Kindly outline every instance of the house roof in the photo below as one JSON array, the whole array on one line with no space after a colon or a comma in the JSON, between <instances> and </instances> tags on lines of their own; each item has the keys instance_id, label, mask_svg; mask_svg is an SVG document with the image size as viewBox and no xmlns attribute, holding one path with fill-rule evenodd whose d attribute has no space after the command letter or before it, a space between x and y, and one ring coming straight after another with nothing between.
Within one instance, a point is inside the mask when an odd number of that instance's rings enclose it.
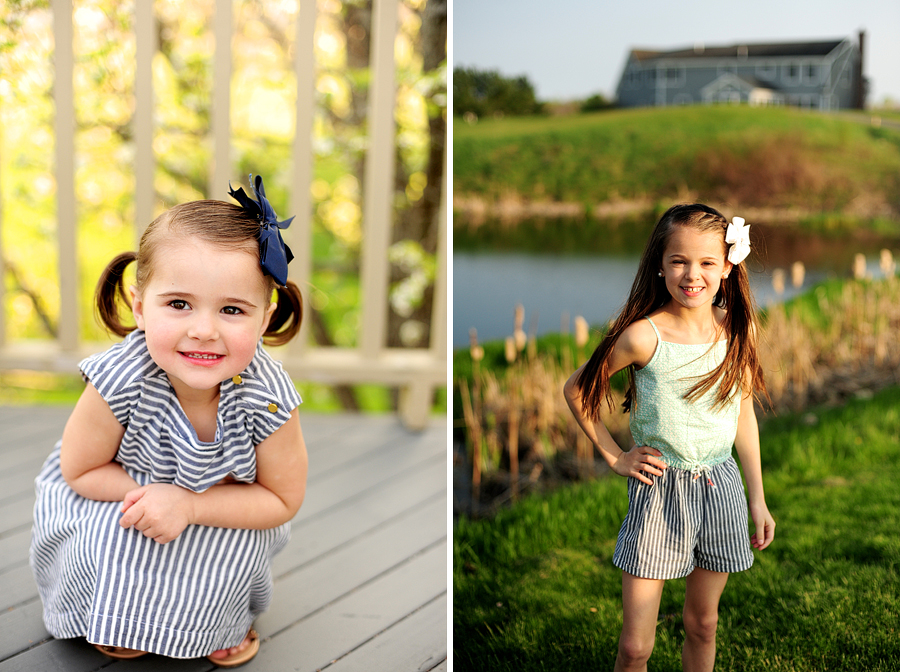
<instances>
[{"instance_id":1,"label":"house roof","mask_svg":"<svg viewBox=\"0 0 900 672\"><path fill-rule=\"evenodd\" d=\"M728 58L746 57L750 58L771 57L781 57L824 56L830 53L846 40L833 40L808 42L753 44L737 44L726 46L710 46L698 45L694 47L665 51L641 49L631 49L631 56L638 61L646 61L660 59L683 59Z\"/></svg>"}]
</instances>

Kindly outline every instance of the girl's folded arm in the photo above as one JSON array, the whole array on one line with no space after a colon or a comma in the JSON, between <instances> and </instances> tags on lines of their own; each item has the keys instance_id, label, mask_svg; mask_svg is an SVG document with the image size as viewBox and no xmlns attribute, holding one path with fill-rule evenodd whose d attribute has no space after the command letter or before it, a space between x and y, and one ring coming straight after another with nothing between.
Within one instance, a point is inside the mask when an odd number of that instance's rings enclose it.
<instances>
[{"instance_id":1,"label":"girl's folded arm","mask_svg":"<svg viewBox=\"0 0 900 672\"><path fill-rule=\"evenodd\" d=\"M257 481L251 484L225 484L214 486L208 490L193 497L191 523L219 527L251 529L266 529L278 526L292 519L302 504L305 494L308 463L307 453L300 426L297 409L293 409L289 420L265 440L257 446Z\"/></svg>"},{"instance_id":2,"label":"girl's folded arm","mask_svg":"<svg viewBox=\"0 0 900 672\"><path fill-rule=\"evenodd\" d=\"M641 367L646 365L652 357L656 347L656 335L647 320L640 320L627 327L620 335L610 354L608 367L610 377L629 366ZM602 421L595 422L587 416L583 408L580 388L577 381L584 366L582 366L565 382L564 395L570 408L578 423L612 468L622 455L628 451L619 447Z\"/></svg>"},{"instance_id":3,"label":"girl's folded arm","mask_svg":"<svg viewBox=\"0 0 900 672\"><path fill-rule=\"evenodd\" d=\"M125 472L122 466L114 461L125 430L118 421L107 403L92 384L88 383L69 419L64 430L61 445L60 466L63 477L74 491L86 498L101 501L117 501L122 499L126 493L137 487L137 483Z\"/></svg>"}]
</instances>

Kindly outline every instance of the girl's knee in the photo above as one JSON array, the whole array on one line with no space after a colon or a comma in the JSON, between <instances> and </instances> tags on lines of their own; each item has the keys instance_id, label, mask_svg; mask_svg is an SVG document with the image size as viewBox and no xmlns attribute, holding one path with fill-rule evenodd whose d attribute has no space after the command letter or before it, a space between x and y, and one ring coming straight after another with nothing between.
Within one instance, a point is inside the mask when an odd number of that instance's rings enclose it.
<instances>
[{"instance_id":1,"label":"girl's knee","mask_svg":"<svg viewBox=\"0 0 900 672\"><path fill-rule=\"evenodd\" d=\"M691 613L690 611L685 611L684 616L684 625L686 636L699 641L708 642L714 642L716 637L718 618L718 612L698 614Z\"/></svg>"},{"instance_id":2,"label":"girl's knee","mask_svg":"<svg viewBox=\"0 0 900 672\"><path fill-rule=\"evenodd\" d=\"M650 657L654 648L655 640L652 638L648 640L642 638L625 636L624 632L620 639L619 646L619 657L625 669L635 668L639 668L646 664Z\"/></svg>"}]
</instances>

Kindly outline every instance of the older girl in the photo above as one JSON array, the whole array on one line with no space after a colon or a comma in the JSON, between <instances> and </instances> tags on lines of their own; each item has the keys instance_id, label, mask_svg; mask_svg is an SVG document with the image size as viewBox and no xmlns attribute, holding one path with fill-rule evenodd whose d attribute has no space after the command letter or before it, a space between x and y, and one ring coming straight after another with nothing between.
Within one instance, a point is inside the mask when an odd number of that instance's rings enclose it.
<instances>
[{"instance_id":1,"label":"older girl","mask_svg":"<svg viewBox=\"0 0 900 672\"><path fill-rule=\"evenodd\" d=\"M701 204L672 206L659 220L645 248L628 302L591 358L566 383L565 396L576 419L615 473L628 477L629 509L617 540L613 562L623 570L623 624L615 670L644 670L653 648L661 594L665 580L687 576L684 628L683 668L690 671L713 670L719 600L730 573L748 569L754 560L750 545L762 551L773 541L775 523L765 503L760 460L758 428L753 405L755 393L767 394L757 355L756 317L746 269L742 262L751 249L747 228L739 217L730 225L717 210ZM626 450L617 445L599 418L604 400L611 405L610 376L625 368L630 376L624 406L631 413L630 426L635 445ZM755 534L748 535L747 499L731 447L736 448L744 471Z\"/></svg>"}]
</instances>

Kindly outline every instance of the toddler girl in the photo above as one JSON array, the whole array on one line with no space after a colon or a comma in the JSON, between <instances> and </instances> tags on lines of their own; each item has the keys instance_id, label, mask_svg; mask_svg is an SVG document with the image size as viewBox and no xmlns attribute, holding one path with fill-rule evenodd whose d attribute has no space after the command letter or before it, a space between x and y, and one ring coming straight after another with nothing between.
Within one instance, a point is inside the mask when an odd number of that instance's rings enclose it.
<instances>
[{"instance_id":1,"label":"toddler girl","mask_svg":"<svg viewBox=\"0 0 900 672\"><path fill-rule=\"evenodd\" d=\"M615 473L628 477L629 509L620 531L613 560L623 571L623 624L615 670L644 670L652 651L664 580L687 576L684 616L685 640L682 657L684 670L713 670L719 599L730 572L748 569L753 561L751 546L763 550L773 541L775 523L765 504L760 463L758 428L753 404L756 393L767 395L757 355L757 323L747 272L742 262L750 250L748 228L740 217L730 225L716 209L698 204L673 206L660 218L645 248L627 303L588 362L572 375L565 385L566 400L580 425ZM612 404L610 377L625 368L629 379L624 406L631 413L630 426L635 445L628 450L620 449L600 419L602 403ZM736 448L746 479L755 534L748 536L747 500L731 446Z\"/></svg>"},{"instance_id":2,"label":"toddler girl","mask_svg":"<svg viewBox=\"0 0 900 672\"><path fill-rule=\"evenodd\" d=\"M83 637L113 658L135 658L147 652L181 658L206 656L218 666L233 667L251 659L260 646L251 621L271 603L271 559L288 541L290 523L305 497L307 456L296 409L301 400L288 374L262 349L262 342L284 344L298 333L302 316L301 294L286 276L291 255L278 232L291 221L278 222L257 175L254 201L240 189L230 192L242 206L209 200L178 205L154 220L143 234L138 253L123 253L110 262L97 285L97 303L102 322L123 341L79 364L87 385L64 429L64 435L38 475L31 562L44 606L44 622L49 632L59 638ZM137 328L121 323L116 299L129 300ZM136 282L126 293L123 272L136 260Z\"/></svg>"}]
</instances>

